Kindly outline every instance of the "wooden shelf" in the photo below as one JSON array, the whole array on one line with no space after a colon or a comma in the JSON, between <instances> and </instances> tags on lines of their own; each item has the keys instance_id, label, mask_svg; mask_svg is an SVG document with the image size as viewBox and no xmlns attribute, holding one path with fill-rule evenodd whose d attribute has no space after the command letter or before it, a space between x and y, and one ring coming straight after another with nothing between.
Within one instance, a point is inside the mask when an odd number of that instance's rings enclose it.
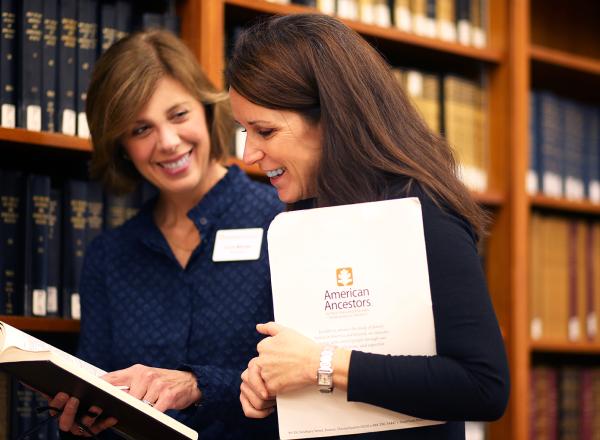
<instances>
[{"instance_id":1,"label":"wooden shelf","mask_svg":"<svg viewBox=\"0 0 600 440\"><path fill-rule=\"evenodd\" d=\"M560 198L556 198L539 195L530 196L530 205L534 208L539 208L558 211L592 215L600 215L600 204L594 203L587 201L574 201Z\"/></svg>"},{"instance_id":2,"label":"wooden shelf","mask_svg":"<svg viewBox=\"0 0 600 440\"><path fill-rule=\"evenodd\" d=\"M600 355L600 342L575 342L553 341L531 341L530 345L533 352L546 353L551 353L580 354Z\"/></svg>"},{"instance_id":3,"label":"wooden shelf","mask_svg":"<svg viewBox=\"0 0 600 440\"><path fill-rule=\"evenodd\" d=\"M346 19L340 20L365 37L371 37L425 49L438 53L446 54L493 64L499 64L503 58L503 52L497 49L487 48L480 48L419 36L412 33L404 32L392 27L383 27ZM255 13L275 14L284 15L298 13L314 13L319 11L314 8L296 5L285 5L256 0L225 0L225 4L249 10Z\"/></svg>"},{"instance_id":4,"label":"wooden shelf","mask_svg":"<svg viewBox=\"0 0 600 440\"><path fill-rule=\"evenodd\" d=\"M472 191L471 193L477 202L482 205L488 207L499 207L503 205L505 197L502 193L493 191L481 192Z\"/></svg>"},{"instance_id":5,"label":"wooden shelf","mask_svg":"<svg viewBox=\"0 0 600 440\"><path fill-rule=\"evenodd\" d=\"M18 128L13 129L0 127L0 142L6 142L45 146L53 148L91 152L91 146L89 140L73 136L69 136L57 133L29 131L24 129Z\"/></svg>"},{"instance_id":6,"label":"wooden shelf","mask_svg":"<svg viewBox=\"0 0 600 440\"><path fill-rule=\"evenodd\" d=\"M530 56L533 61L552 65L579 72L597 76L600 76L600 60L598 59L572 54L565 52L538 45L530 45Z\"/></svg>"},{"instance_id":7,"label":"wooden shelf","mask_svg":"<svg viewBox=\"0 0 600 440\"><path fill-rule=\"evenodd\" d=\"M80 320L71 320L59 318L41 318L6 315L0 315L0 320L12 326L24 331L54 332L55 333L78 333L80 329Z\"/></svg>"}]
</instances>

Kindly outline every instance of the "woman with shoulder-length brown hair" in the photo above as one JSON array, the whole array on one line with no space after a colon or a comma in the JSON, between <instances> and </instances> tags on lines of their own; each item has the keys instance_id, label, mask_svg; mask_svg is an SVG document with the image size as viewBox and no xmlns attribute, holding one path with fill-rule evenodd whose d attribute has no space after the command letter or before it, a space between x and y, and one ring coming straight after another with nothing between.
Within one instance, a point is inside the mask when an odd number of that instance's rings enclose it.
<instances>
[{"instance_id":1,"label":"woman with shoulder-length brown hair","mask_svg":"<svg viewBox=\"0 0 600 440\"><path fill-rule=\"evenodd\" d=\"M427 127L396 82L389 66L365 40L335 18L317 14L303 14L272 18L257 24L240 34L226 71L234 117L247 131L244 159L247 164L257 163L270 178L281 200L298 209L418 196L422 207L437 348L436 356L386 356L345 349L324 347L290 329L272 322L256 326L267 337L258 346L259 356L253 359L242 377L241 402L248 417L265 417L273 411L273 397L282 392L313 386L317 393L317 371L320 359L333 356L332 386L347 391L348 400L368 403L421 418L447 421L442 425L364 435L369 438L420 439L464 439L464 420L492 420L501 416L508 401L509 379L505 350L476 249L476 239L484 233L486 218L456 174L456 164L448 143Z\"/></svg>"},{"instance_id":2,"label":"woman with shoulder-length brown hair","mask_svg":"<svg viewBox=\"0 0 600 440\"><path fill-rule=\"evenodd\" d=\"M81 327L78 356L108 372L103 378L160 411L175 410L171 415L198 431L202 439L275 438L276 432L270 420L258 424L243 417L239 402L240 376L257 345L255 322L272 319L269 268L261 232L283 207L270 186L250 180L237 166L224 166L233 125L227 94L213 87L184 43L166 31L153 30L133 34L112 45L97 61L88 91L86 112L93 146L91 173L114 192L131 192L144 180L156 187L158 195L143 205L138 214L121 226L100 235L87 247L81 278ZM50 402L52 407L63 408L58 427L75 435L95 434L118 423L119 414L103 414L95 405L78 420L79 397L60 393ZM254 257L226 255L227 248L236 242L227 232L234 229L255 249Z\"/></svg>"}]
</instances>

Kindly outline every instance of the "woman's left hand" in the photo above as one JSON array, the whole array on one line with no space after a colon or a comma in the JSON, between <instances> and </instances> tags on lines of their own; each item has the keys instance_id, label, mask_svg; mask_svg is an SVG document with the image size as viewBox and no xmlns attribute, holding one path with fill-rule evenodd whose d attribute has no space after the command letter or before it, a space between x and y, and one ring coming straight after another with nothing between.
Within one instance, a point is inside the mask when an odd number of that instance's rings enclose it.
<instances>
[{"instance_id":1,"label":"woman's left hand","mask_svg":"<svg viewBox=\"0 0 600 440\"><path fill-rule=\"evenodd\" d=\"M283 392L298 389L308 385L316 385L316 375L319 364L321 345L293 330L272 322L257 325L258 332L268 336L257 345L259 356L255 359L269 396L275 396Z\"/></svg>"},{"instance_id":2,"label":"woman's left hand","mask_svg":"<svg viewBox=\"0 0 600 440\"><path fill-rule=\"evenodd\" d=\"M138 364L128 368L109 373L101 378L117 386L129 386L129 394L151 405L158 410L162 412L168 409L184 409L199 401L201 397L201 392L198 387L196 378L191 372L148 367Z\"/></svg>"}]
</instances>

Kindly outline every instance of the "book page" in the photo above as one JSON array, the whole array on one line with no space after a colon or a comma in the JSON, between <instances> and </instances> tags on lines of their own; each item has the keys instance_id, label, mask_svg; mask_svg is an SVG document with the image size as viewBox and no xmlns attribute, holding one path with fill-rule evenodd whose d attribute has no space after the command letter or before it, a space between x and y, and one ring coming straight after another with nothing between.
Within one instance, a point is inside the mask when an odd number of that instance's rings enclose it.
<instances>
[{"instance_id":1,"label":"book page","mask_svg":"<svg viewBox=\"0 0 600 440\"><path fill-rule=\"evenodd\" d=\"M269 227L268 238L275 318L278 323L292 328L320 343L379 354L436 355L435 334L420 202L417 198L402 199L290 212L278 215ZM347 402L347 392L336 389L330 394L320 393L316 385L277 396L280 436L284 439L330 436L416 427L440 423L436 421L423 420L359 402Z\"/></svg>"},{"instance_id":2,"label":"book page","mask_svg":"<svg viewBox=\"0 0 600 440\"><path fill-rule=\"evenodd\" d=\"M103 376L107 372L61 350L36 338L5 323L0 321L0 336L3 350L9 347L15 347L25 351L36 352L51 352L65 359L87 371L97 377Z\"/></svg>"}]
</instances>

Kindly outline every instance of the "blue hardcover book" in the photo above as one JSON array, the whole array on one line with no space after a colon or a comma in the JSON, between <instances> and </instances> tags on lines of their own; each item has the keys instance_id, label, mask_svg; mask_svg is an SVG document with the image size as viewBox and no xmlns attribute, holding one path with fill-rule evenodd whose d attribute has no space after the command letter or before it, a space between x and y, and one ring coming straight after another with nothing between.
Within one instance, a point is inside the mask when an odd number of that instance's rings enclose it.
<instances>
[{"instance_id":1,"label":"blue hardcover book","mask_svg":"<svg viewBox=\"0 0 600 440\"><path fill-rule=\"evenodd\" d=\"M1 25L0 44L0 123L3 127L12 128L16 127L16 63L17 55L16 51L17 47L16 41L16 0L0 0Z\"/></svg>"},{"instance_id":2,"label":"blue hardcover book","mask_svg":"<svg viewBox=\"0 0 600 440\"><path fill-rule=\"evenodd\" d=\"M163 14L162 19L163 28L171 32L176 35L180 35L180 21L176 9L176 0L167 0L166 12Z\"/></svg>"},{"instance_id":3,"label":"blue hardcover book","mask_svg":"<svg viewBox=\"0 0 600 440\"><path fill-rule=\"evenodd\" d=\"M99 34L99 47L100 53L105 52L117 39L116 16L116 7L114 3L115 2L103 1L100 6L99 21L100 25Z\"/></svg>"},{"instance_id":4,"label":"blue hardcover book","mask_svg":"<svg viewBox=\"0 0 600 440\"><path fill-rule=\"evenodd\" d=\"M458 42L464 45L469 45L471 42L471 13L470 15L471 7L471 0L456 0L455 5L455 9L457 32Z\"/></svg>"},{"instance_id":5,"label":"blue hardcover book","mask_svg":"<svg viewBox=\"0 0 600 440\"><path fill-rule=\"evenodd\" d=\"M48 279L48 233L50 198L50 177L32 174L27 177L27 187L25 221L25 247L24 306L24 316L46 316L46 310Z\"/></svg>"},{"instance_id":6,"label":"blue hardcover book","mask_svg":"<svg viewBox=\"0 0 600 440\"><path fill-rule=\"evenodd\" d=\"M98 20L97 13L98 5L96 0L79 0L78 16L77 73L77 136L85 138L89 138L89 129L85 112L85 108L88 88L97 53L98 35Z\"/></svg>"},{"instance_id":7,"label":"blue hardcover book","mask_svg":"<svg viewBox=\"0 0 600 440\"><path fill-rule=\"evenodd\" d=\"M41 95L42 101L42 130L52 132L56 131L56 127L55 123L56 117L57 59L58 21L58 0L44 0L43 7L43 30L42 53L42 91Z\"/></svg>"},{"instance_id":8,"label":"blue hardcover book","mask_svg":"<svg viewBox=\"0 0 600 440\"><path fill-rule=\"evenodd\" d=\"M11 422L10 424L11 438L17 439L22 434L33 426L34 422L34 392L15 379L11 379Z\"/></svg>"},{"instance_id":9,"label":"blue hardcover book","mask_svg":"<svg viewBox=\"0 0 600 440\"><path fill-rule=\"evenodd\" d=\"M50 193L49 218L48 231L48 251L47 255L48 261L48 270L47 307L47 316L58 316L60 313L60 297L61 263L61 230L62 218L61 195L59 190L52 189Z\"/></svg>"},{"instance_id":10,"label":"blue hardcover book","mask_svg":"<svg viewBox=\"0 0 600 440\"><path fill-rule=\"evenodd\" d=\"M20 172L10 171L0 171L0 246L2 250L0 261L0 315L22 315L22 298L19 294L22 280L22 257L23 239L21 226L22 210L22 197L23 179Z\"/></svg>"},{"instance_id":11,"label":"blue hardcover book","mask_svg":"<svg viewBox=\"0 0 600 440\"><path fill-rule=\"evenodd\" d=\"M553 197L561 197L564 195L563 168L564 161L563 136L564 129L563 110L560 99L551 92L544 91L539 93L539 131L540 153L540 168L542 171L542 191L545 195Z\"/></svg>"},{"instance_id":12,"label":"blue hardcover book","mask_svg":"<svg viewBox=\"0 0 600 440\"><path fill-rule=\"evenodd\" d=\"M59 22L59 31L57 65L58 78L57 89L57 102L56 127L58 132L69 135L76 135L76 82L77 66L76 62L77 30L77 8L78 4L77 0L59 0L59 8L58 12Z\"/></svg>"},{"instance_id":13,"label":"blue hardcover book","mask_svg":"<svg viewBox=\"0 0 600 440\"><path fill-rule=\"evenodd\" d=\"M140 207L140 193L135 191L124 195L118 195L107 193L105 194L104 209L104 228L108 230L118 227L124 223L130 218L136 214Z\"/></svg>"},{"instance_id":14,"label":"blue hardcover book","mask_svg":"<svg viewBox=\"0 0 600 440\"><path fill-rule=\"evenodd\" d=\"M116 0L115 4L116 14L117 41L128 35L132 29L132 5L129 0Z\"/></svg>"},{"instance_id":15,"label":"blue hardcover book","mask_svg":"<svg viewBox=\"0 0 600 440\"><path fill-rule=\"evenodd\" d=\"M529 95L529 105L530 109L529 118L529 134L530 138L529 153L529 163L526 184L527 192L532 195L537 194L541 188L540 176L541 178L540 165L539 124L538 92L532 90Z\"/></svg>"},{"instance_id":16,"label":"blue hardcover book","mask_svg":"<svg viewBox=\"0 0 600 440\"><path fill-rule=\"evenodd\" d=\"M585 134L585 148L586 180L587 184L586 193L586 197L590 200L596 203L600 203L600 107L595 107L589 106L584 109L585 115L585 127L587 127Z\"/></svg>"},{"instance_id":17,"label":"blue hardcover book","mask_svg":"<svg viewBox=\"0 0 600 440\"><path fill-rule=\"evenodd\" d=\"M570 100L564 100L562 104L564 109L564 126L563 145L565 162L564 163L564 174L565 194L566 198L574 200L579 200L583 199L585 194L584 181L584 130L584 113L580 103Z\"/></svg>"},{"instance_id":18,"label":"blue hardcover book","mask_svg":"<svg viewBox=\"0 0 600 440\"><path fill-rule=\"evenodd\" d=\"M141 15L141 27L143 30L158 29L163 28L162 14L158 13L150 12L143 12Z\"/></svg>"},{"instance_id":19,"label":"blue hardcover book","mask_svg":"<svg viewBox=\"0 0 600 440\"><path fill-rule=\"evenodd\" d=\"M93 240L97 236L103 231L104 209L102 185L98 182L87 182L87 209L86 218L87 222L86 229L86 248Z\"/></svg>"},{"instance_id":20,"label":"blue hardcover book","mask_svg":"<svg viewBox=\"0 0 600 440\"><path fill-rule=\"evenodd\" d=\"M86 239L87 187L87 182L75 180L67 180L65 184L63 196L63 247L62 311L63 317L69 319L80 319L79 284L85 249Z\"/></svg>"},{"instance_id":21,"label":"blue hardcover book","mask_svg":"<svg viewBox=\"0 0 600 440\"><path fill-rule=\"evenodd\" d=\"M17 125L28 130L40 131L42 127L41 94L42 86L41 82L42 68L42 57L43 13L42 0L23 0L20 4L19 31L19 56L18 60L20 85L18 96L18 110Z\"/></svg>"}]
</instances>

